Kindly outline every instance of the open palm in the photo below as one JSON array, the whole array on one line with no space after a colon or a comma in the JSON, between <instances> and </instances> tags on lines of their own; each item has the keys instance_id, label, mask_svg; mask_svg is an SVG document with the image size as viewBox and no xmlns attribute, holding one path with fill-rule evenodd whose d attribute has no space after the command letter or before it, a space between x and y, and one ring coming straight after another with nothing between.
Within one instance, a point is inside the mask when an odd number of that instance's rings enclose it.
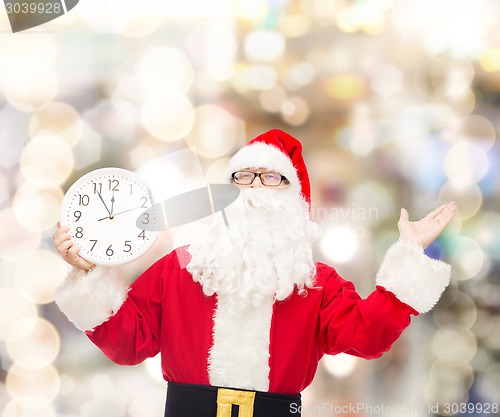
<instances>
[{"instance_id":1,"label":"open palm","mask_svg":"<svg viewBox=\"0 0 500 417\"><path fill-rule=\"evenodd\" d=\"M437 238L453 218L456 212L457 207L455 202L450 202L439 207L425 216L425 217L418 221L409 221L409 215L407 210L403 208L401 210L401 215L398 224L401 240L410 243L414 243L420 245L424 248L428 246L431 242Z\"/></svg>"}]
</instances>

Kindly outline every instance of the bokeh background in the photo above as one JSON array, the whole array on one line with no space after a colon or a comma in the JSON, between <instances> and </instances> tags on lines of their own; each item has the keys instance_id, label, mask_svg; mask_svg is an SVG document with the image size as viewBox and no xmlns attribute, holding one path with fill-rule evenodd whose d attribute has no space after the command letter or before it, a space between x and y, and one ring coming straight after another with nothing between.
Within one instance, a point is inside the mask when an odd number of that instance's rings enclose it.
<instances>
[{"instance_id":1,"label":"bokeh background","mask_svg":"<svg viewBox=\"0 0 500 417\"><path fill-rule=\"evenodd\" d=\"M162 417L165 391L157 357L137 367L114 366L62 316L53 302L53 291L68 271L51 246L63 193L79 176L98 167L115 166L141 172L160 195L174 194L195 184L218 181L229 156L248 140L270 128L281 128L302 140L313 187L312 217L323 227L323 236L315 247L317 259L330 263L366 297L373 288L376 271L388 246L396 240L400 207L406 207L415 220L443 202L455 200L460 208L457 217L427 253L452 264L452 283L433 312L417 317L392 350L377 361L366 361L343 355L323 359L313 385L304 392L304 416L330 415L363 416L498 415L500 384L500 148L497 138L500 127L500 2L493 0L182 0L81 0L75 9L59 19L29 31L12 34L2 2L0 14L0 417ZM206 225L202 223L164 232L148 255L121 270L131 282L146 266L184 241L194 239Z\"/></svg>"}]
</instances>

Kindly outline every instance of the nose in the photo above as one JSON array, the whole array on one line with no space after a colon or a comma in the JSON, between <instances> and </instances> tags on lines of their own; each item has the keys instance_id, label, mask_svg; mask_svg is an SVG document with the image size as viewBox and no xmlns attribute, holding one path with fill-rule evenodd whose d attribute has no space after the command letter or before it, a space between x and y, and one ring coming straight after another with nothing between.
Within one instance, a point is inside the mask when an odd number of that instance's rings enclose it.
<instances>
[{"instance_id":1,"label":"nose","mask_svg":"<svg viewBox=\"0 0 500 417\"><path fill-rule=\"evenodd\" d=\"M254 179L254 180L250 185L250 187L254 188L258 188L263 187L263 185L260 177L258 176L257 175Z\"/></svg>"}]
</instances>

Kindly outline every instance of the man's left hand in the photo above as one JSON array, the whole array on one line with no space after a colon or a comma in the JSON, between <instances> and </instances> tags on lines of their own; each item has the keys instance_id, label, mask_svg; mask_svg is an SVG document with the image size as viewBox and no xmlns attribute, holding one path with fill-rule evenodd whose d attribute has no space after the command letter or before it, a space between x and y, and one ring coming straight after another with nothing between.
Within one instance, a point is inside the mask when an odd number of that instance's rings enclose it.
<instances>
[{"instance_id":1,"label":"man's left hand","mask_svg":"<svg viewBox=\"0 0 500 417\"><path fill-rule=\"evenodd\" d=\"M439 207L425 216L425 217L418 221L409 221L409 215L407 210L403 208L401 210L401 214L398 225L401 240L405 242L420 245L425 248L433 241L437 238L453 218L456 212L457 207L455 202L450 202Z\"/></svg>"}]
</instances>

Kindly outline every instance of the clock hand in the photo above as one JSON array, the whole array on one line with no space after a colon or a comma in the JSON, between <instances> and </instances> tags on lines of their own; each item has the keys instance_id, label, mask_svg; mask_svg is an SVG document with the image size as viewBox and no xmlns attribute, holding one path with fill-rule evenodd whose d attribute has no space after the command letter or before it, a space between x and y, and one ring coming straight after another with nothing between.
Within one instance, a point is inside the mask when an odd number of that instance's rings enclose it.
<instances>
[{"instance_id":1,"label":"clock hand","mask_svg":"<svg viewBox=\"0 0 500 417\"><path fill-rule=\"evenodd\" d=\"M110 210L108 208L102 197L102 196L99 192L98 190L97 193L100 199L105 207L107 211L110 216L112 215Z\"/></svg>"},{"instance_id":2,"label":"clock hand","mask_svg":"<svg viewBox=\"0 0 500 417\"><path fill-rule=\"evenodd\" d=\"M111 216L107 216L100 219L98 219L98 221L102 221L109 218L110 219L112 219L118 215L134 210L139 209L137 208L142 208L142 204L141 206L139 206L122 211L115 214Z\"/></svg>"},{"instance_id":3,"label":"clock hand","mask_svg":"<svg viewBox=\"0 0 500 417\"><path fill-rule=\"evenodd\" d=\"M110 214L110 215L111 220L114 216L113 212L114 210L114 204L115 200L114 195L114 189L113 192L111 200L111 210L109 214Z\"/></svg>"}]
</instances>

